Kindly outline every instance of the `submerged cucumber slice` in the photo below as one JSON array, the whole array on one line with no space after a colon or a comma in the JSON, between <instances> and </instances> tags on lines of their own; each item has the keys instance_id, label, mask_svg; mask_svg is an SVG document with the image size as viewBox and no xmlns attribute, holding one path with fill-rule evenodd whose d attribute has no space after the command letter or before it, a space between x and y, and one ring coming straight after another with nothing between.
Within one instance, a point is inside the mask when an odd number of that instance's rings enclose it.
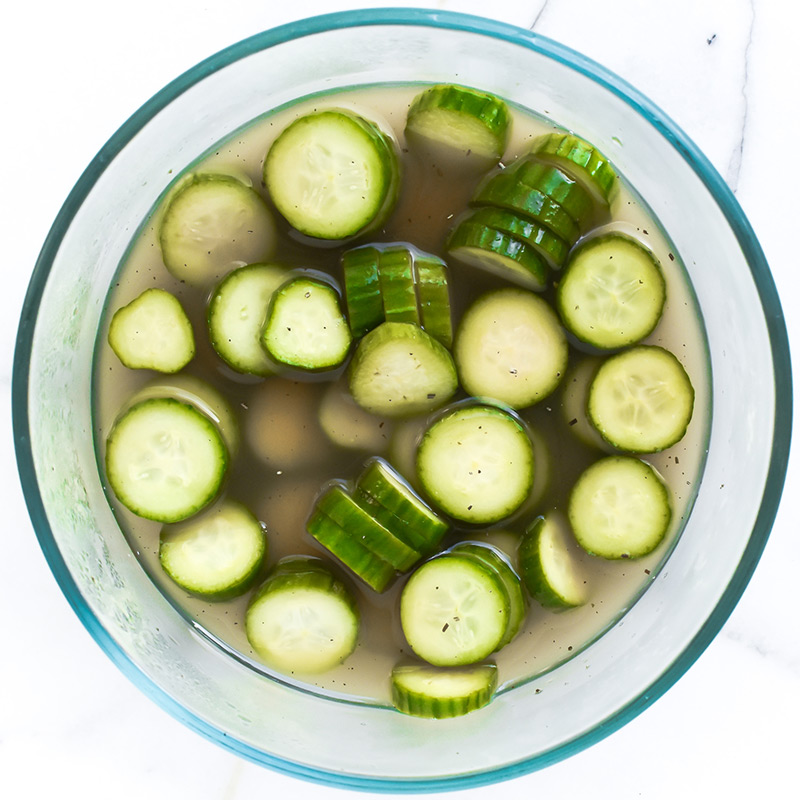
<instances>
[{"instance_id":1,"label":"submerged cucumber slice","mask_svg":"<svg viewBox=\"0 0 800 800\"><path fill-rule=\"evenodd\" d=\"M443 345L416 325L408 323L386 322L371 331L360 342L351 363L349 380L351 393L358 404L369 412L380 416L393 417L411 416L438 408L450 399L458 387L456 371L451 355Z\"/></svg>"},{"instance_id":2,"label":"submerged cucumber slice","mask_svg":"<svg viewBox=\"0 0 800 800\"><path fill-rule=\"evenodd\" d=\"M500 159L505 149L511 121L509 110L503 101L491 94L453 85L443 85L429 88L416 97L412 103L407 116L406 135L411 141L416 136L444 145L451 149L475 155L496 162Z\"/></svg>"},{"instance_id":3,"label":"submerged cucumber slice","mask_svg":"<svg viewBox=\"0 0 800 800\"><path fill-rule=\"evenodd\" d=\"M215 283L234 268L246 264L266 261L271 255L275 246L275 228L272 216L265 202L255 190L234 178L224 175L204 174L194 176L181 186L169 201L160 225L159 238L165 266L177 278L190 284L205 287Z\"/></svg>"},{"instance_id":4,"label":"submerged cucumber slice","mask_svg":"<svg viewBox=\"0 0 800 800\"><path fill-rule=\"evenodd\" d=\"M576 248L558 285L557 306L563 323L578 339L599 349L615 349L635 343L649 335L656 326L661 316L666 296L666 286L660 266L652 252L631 237L618 233L595 237Z\"/></svg>"},{"instance_id":5,"label":"submerged cucumber slice","mask_svg":"<svg viewBox=\"0 0 800 800\"><path fill-rule=\"evenodd\" d=\"M526 530L520 542L519 549L520 571L526 587L533 598L546 608L563 609L581 606L587 601L587 589L578 565L570 551L568 523L560 512L551 511L544 515L536 518Z\"/></svg>"},{"instance_id":6,"label":"submerged cucumber slice","mask_svg":"<svg viewBox=\"0 0 800 800\"><path fill-rule=\"evenodd\" d=\"M483 294L464 314L456 335L454 355L462 385L473 396L493 398L514 408L524 408L542 400L556 389L567 369L568 347L565 335L557 316L545 300L526 290L508 288Z\"/></svg>"},{"instance_id":7,"label":"submerged cucumber slice","mask_svg":"<svg viewBox=\"0 0 800 800\"><path fill-rule=\"evenodd\" d=\"M160 537L159 556L162 567L172 580L186 590L209 599L222 600L241 595L251 586L265 557L267 546L263 528L257 519L243 506L228 500L198 517L183 523L163 528Z\"/></svg>"},{"instance_id":8,"label":"submerged cucumber slice","mask_svg":"<svg viewBox=\"0 0 800 800\"><path fill-rule=\"evenodd\" d=\"M349 327L339 305L339 295L331 285L315 280L302 278L291 281L274 294L262 336L263 345L270 356L277 362L291 367L312 371L332 369L342 364L348 355L352 339Z\"/></svg>"},{"instance_id":9,"label":"submerged cucumber slice","mask_svg":"<svg viewBox=\"0 0 800 800\"><path fill-rule=\"evenodd\" d=\"M274 373L274 364L266 355L260 341L262 331L273 293L285 282L288 272L287 268L270 264L251 264L230 272L216 288L209 302L207 316L210 341L215 351L230 367L238 372L263 376Z\"/></svg>"},{"instance_id":10,"label":"submerged cucumber slice","mask_svg":"<svg viewBox=\"0 0 800 800\"><path fill-rule=\"evenodd\" d=\"M548 269L546 263L535 248L512 236L489 226L465 220L457 225L448 237L447 248L449 255L469 265L488 271L527 288L542 292L547 287L548 277Z\"/></svg>"},{"instance_id":11,"label":"submerged cucumber slice","mask_svg":"<svg viewBox=\"0 0 800 800\"><path fill-rule=\"evenodd\" d=\"M653 551L662 542L671 521L672 510L669 490L655 469L645 462L631 456L610 456L600 460L584 471L571 491L568 506L568 516L577 541L588 553L609 559L639 558Z\"/></svg>"},{"instance_id":12,"label":"submerged cucumber slice","mask_svg":"<svg viewBox=\"0 0 800 800\"><path fill-rule=\"evenodd\" d=\"M598 204L608 207L617 187L617 177L614 169L607 158L596 148L588 142L574 135L556 132L542 136L534 142L532 150L539 159L549 161L574 177L591 193Z\"/></svg>"},{"instance_id":13,"label":"submerged cucumber slice","mask_svg":"<svg viewBox=\"0 0 800 800\"><path fill-rule=\"evenodd\" d=\"M269 665L288 673L315 674L328 670L345 660L355 648L359 631L359 616L356 604L346 586L319 562L305 559L282 570L281 561L257 591L248 607L245 620L248 640L253 648Z\"/></svg>"},{"instance_id":14,"label":"submerged cucumber slice","mask_svg":"<svg viewBox=\"0 0 800 800\"><path fill-rule=\"evenodd\" d=\"M273 143L266 157L264 168L264 180L271 197L278 210L295 229L310 237L333 240L346 239L364 231L386 215L393 202L397 187L398 166L392 143L371 123L348 110L330 109L305 115L288 126Z\"/></svg>"},{"instance_id":15,"label":"submerged cucumber slice","mask_svg":"<svg viewBox=\"0 0 800 800\"><path fill-rule=\"evenodd\" d=\"M228 465L228 450L212 421L192 406L171 398L156 398L137 403L119 418L109 434L106 451L106 474L110 485L118 499L138 516L161 522L177 522L188 518L208 505L218 494L226 474Z\"/></svg>"},{"instance_id":16,"label":"submerged cucumber slice","mask_svg":"<svg viewBox=\"0 0 800 800\"><path fill-rule=\"evenodd\" d=\"M165 290L154 288L145 291L127 305L117 310L113 316L108 330L108 342L115 354L126 367L133 369L150 369L166 373L178 372L191 361L195 353L195 342L191 323L177 298Z\"/></svg>"},{"instance_id":17,"label":"submerged cucumber slice","mask_svg":"<svg viewBox=\"0 0 800 800\"><path fill-rule=\"evenodd\" d=\"M522 506L531 491L534 473L534 458L532 444L524 427L515 417L499 408L486 405L467 405L455 407L433 424L424 435L417 451L417 473L426 493L435 506L455 519L472 524L492 524L510 516Z\"/></svg>"},{"instance_id":18,"label":"submerged cucumber slice","mask_svg":"<svg viewBox=\"0 0 800 800\"><path fill-rule=\"evenodd\" d=\"M437 666L456 666L475 663L487 657L498 648L506 633L510 608L508 595L502 583L495 573L476 559L451 553L445 553L425 563L416 570L403 588L400 604L400 615L403 632L410 647L421 658Z\"/></svg>"},{"instance_id":19,"label":"submerged cucumber slice","mask_svg":"<svg viewBox=\"0 0 800 800\"><path fill-rule=\"evenodd\" d=\"M693 413L694 389L684 368L673 354L661 347L641 345L608 358L599 368L589 388L587 411L590 422L606 441L619 450L635 453L659 452L678 442L685 434Z\"/></svg>"},{"instance_id":20,"label":"submerged cucumber slice","mask_svg":"<svg viewBox=\"0 0 800 800\"><path fill-rule=\"evenodd\" d=\"M395 708L403 713L419 717L441 719L461 716L489 704L497 685L497 667L491 663L455 668L437 668L420 665L399 665L392 670L392 697Z\"/></svg>"}]
</instances>

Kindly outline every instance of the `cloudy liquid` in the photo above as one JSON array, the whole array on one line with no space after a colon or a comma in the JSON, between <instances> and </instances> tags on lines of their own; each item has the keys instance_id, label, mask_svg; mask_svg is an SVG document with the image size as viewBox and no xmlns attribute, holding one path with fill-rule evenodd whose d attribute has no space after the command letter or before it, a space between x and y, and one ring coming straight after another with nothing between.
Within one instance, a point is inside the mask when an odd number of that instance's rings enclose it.
<instances>
[{"instance_id":1,"label":"cloudy liquid","mask_svg":"<svg viewBox=\"0 0 800 800\"><path fill-rule=\"evenodd\" d=\"M114 312L154 285L175 293L188 313L195 332L197 355L183 371L209 382L226 396L239 419L243 440L223 495L244 503L261 521L267 530L268 558L265 570L283 556L308 553L334 561L305 531L305 521L322 486L331 479L354 479L371 454L393 459L392 436L399 428L388 421L380 431L385 450L355 451L333 446L318 424L317 405L331 381L273 377L264 380L237 374L224 365L208 343L205 318L207 292L179 283L164 267L157 238L159 212L157 208L141 227L108 297L96 355L94 408L96 441L102 464L105 440L121 407L136 390L153 378L153 372L125 369L105 342L107 324ZM520 634L496 655L501 691L533 679L581 651L626 612L654 578L685 523L698 488L708 435L709 381L704 331L682 263L659 225L623 180L603 228L625 231L649 246L661 263L667 283L667 301L661 322L645 343L658 344L673 352L685 366L696 391L694 416L684 440L663 453L645 457L667 481L673 498L673 526L658 549L643 559L613 562L587 555L576 544L572 550L587 585L589 600L584 607L562 612L545 611L532 601ZM248 180L262 192L262 161L272 141L293 119L312 110L327 107L350 108L394 133L402 152L403 184L398 206L385 228L363 242L405 242L442 256L445 237L485 172L407 147L402 136L408 106L421 87L372 87L316 97L257 120L225 141L190 168L194 171L229 173ZM389 674L398 660L413 658L400 629L398 607L404 577L379 596L343 569L361 610L361 628L357 650L341 665L321 675L284 675L262 663L249 645L243 628L248 596L214 604L189 595L165 577L158 560L160 524L137 517L112 499L117 520L144 570L199 632L256 670L315 691L360 702L389 704ZM463 539L492 542L515 561L519 534L536 514L566 506L566 498L579 473L603 454L582 444L575 436L558 391L535 406L519 412L548 456L539 460L539 476L549 474L547 493L531 512L489 531L456 531L443 542L443 548ZM292 267L326 271L341 284L339 256L344 247L314 247L283 232L273 261ZM447 263L455 323L469 303L486 290L510 284L452 260ZM516 108L505 163L526 150L531 139L554 128L551 122ZM265 434L259 418L269 406L271 415L288 413L269 429L273 450L285 453L267 463L248 439ZM578 362L584 353L571 346L570 364Z\"/></svg>"}]
</instances>

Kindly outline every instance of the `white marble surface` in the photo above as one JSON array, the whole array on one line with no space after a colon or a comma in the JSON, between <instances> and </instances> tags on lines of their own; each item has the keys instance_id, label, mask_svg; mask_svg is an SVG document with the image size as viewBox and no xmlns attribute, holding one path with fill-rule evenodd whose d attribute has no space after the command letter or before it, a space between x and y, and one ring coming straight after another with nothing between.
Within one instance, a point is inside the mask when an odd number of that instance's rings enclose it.
<instances>
[{"instance_id":1,"label":"white marble surface","mask_svg":"<svg viewBox=\"0 0 800 800\"><path fill-rule=\"evenodd\" d=\"M73 614L50 573L29 522L17 479L9 421L12 353L20 307L39 248L60 205L90 159L128 115L168 81L209 54L264 28L324 11L394 4L355 3L155 0L120 5L99 0L15 4L14 17L6 16L0 57L3 78L2 179L3 290L0 294L0 400L4 412L2 474L4 518L0 564L0 796L17 799L48 797L244 800L254 797L342 797L346 792L296 781L241 760L188 731L134 688L95 644ZM648 94L700 145L737 194L762 243L778 284L795 352L800 352L800 285L795 238L800 163L795 142L800 128L796 81L800 73L800 54L788 3L777 0L604 0L496 0L492 2L457 1L419 4L493 16L552 37L598 60ZM797 450L777 522L755 577L720 635L677 685L625 728L574 758L501 786L466 791L464 797L487 798L502 790L507 797L634 798L796 796L797 720L800 716L800 627L797 623L795 582L800 562Z\"/></svg>"}]
</instances>

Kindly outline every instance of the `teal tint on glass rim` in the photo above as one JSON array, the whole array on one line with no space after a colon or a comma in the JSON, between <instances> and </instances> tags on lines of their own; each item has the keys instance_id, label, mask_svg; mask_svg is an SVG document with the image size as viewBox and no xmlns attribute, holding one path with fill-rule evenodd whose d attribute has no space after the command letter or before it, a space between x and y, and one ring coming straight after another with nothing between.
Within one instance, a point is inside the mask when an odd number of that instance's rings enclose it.
<instances>
[{"instance_id":1,"label":"teal tint on glass rim","mask_svg":"<svg viewBox=\"0 0 800 800\"><path fill-rule=\"evenodd\" d=\"M401 9L332 14L264 32L214 55L167 86L122 126L85 171L58 215L35 268L20 323L14 369L13 402L16 449L23 486L33 524L53 572L77 615L119 668L159 704L190 727L241 756L292 775L333 785L376 791L427 791L464 788L521 775L574 754L623 725L669 688L702 652L728 617L753 572L775 516L788 459L792 399L787 336L775 288L759 244L732 194L704 156L664 114L623 81L577 53L525 30L483 19L442 12ZM91 436L91 360L105 293L138 225L170 182L170 171L191 162L229 132L295 98L356 84L452 82L475 85L534 110L546 109L554 121L585 136L607 152L663 224L688 268L708 335L713 388L712 423L705 474L689 521L669 560L625 618L579 654L532 682L500 695L486 710L456 720L433 724L388 710L327 699L262 677L200 636L157 590L131 555L102 491ZM520 86L513 76L537 76Z\"/></svg>"}]
</instances>

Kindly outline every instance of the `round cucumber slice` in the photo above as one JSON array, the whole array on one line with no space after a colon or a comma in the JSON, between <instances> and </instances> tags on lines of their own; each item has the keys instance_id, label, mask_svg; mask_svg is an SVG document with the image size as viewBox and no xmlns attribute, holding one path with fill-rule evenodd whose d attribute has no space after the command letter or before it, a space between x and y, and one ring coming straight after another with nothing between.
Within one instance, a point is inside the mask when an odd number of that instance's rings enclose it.
<instances>
[{"instance_id":1,"label":"round cucumber slice","mask_svg":"<svg viewBox=\"0 0 800 800\"><path fill-rule=\"evenodd\" d=\"M265 557L267 546L263 528L257 519L243 506L228 500L198 517L183 523L163 528L160 537L159 556L162 567L172 580L187 591L212 600L224 600L243 594L252 584Z\"/></svg>"},{"instance_id":2,"label":"round cucumber slice","mask_svg":"<svg viewBox=\"0 0 800 800\"><path fill-rule=\"evenodd\" d=\"M531 441L521 422L501 408L485 405L465 405L451 410L432 425L425 434L417 450L417 473L426 493L435 506L455 519L471 524L493 524L509 516L519 509L529 496L534 477L534 457Z\"/></svg>"},{"instance_id":3,"label":"round cucumber slice","mask_svg":"<svg viewBox=\"0 0 800 800\"><path fill-rule=\"evenodd\" d=\"M497 685L497 667L493 664L480 664L456 668L438 668L421 665L399 665L392 670L392 697L395 708L403 713L419 717L439 719L458 717L489 704Z\"/></svg>"},{"instance_id":4,"label":"round cucumber slice","mask_svg":"<svg viewBox=\"0 0 800 800\"><path fill-rule=\"evenodd\" d=\"M509 599L502 583L494 572L478 561L467 556L445 553L425 563L416 570L402 589L400 605L401 625L408 644L419 657L436 666L458 666L481 661L497 649L506 632L509 613Z\"/></svg>"},{"instance_id":5,"label":"round cucumber slice","mask_svg":"<svg viewBox=\"0 0 800 800\"><path fill-rule=\"evenodd\" d=\"M558 317L546 301L526 290L508 288L483 294L464 314L455 339L454 355L463 388L473 396L493 398L514 408L524 408L542 400L556 389L566 371L568 358L568 345Z\"/></svg>"},{"instance_id":6,"label":"round cucumber slice","mask_svg":"<svg viewBox=\"0 0 800 800\"><path fill-rule=\"evenodd\" d=\"M666 297L666 284L658 261L650 250L629 236L615 233L596 237L579 246L573 253L558 285L557 306L564 326L580 340L599 349L607 350L621 348L640 341L652 332L660 320Z\"/></svg>"},{"instance_id":7,"label":"round cucumber slice","mask_svg":"<svg viewBox=\"0 0 800 800\"><path fill-rule=\"evenodd\" d=\"M660 347L641 345L608 358L599 368L589 387L587 410L590 422L606 441L617 449L634 453L651 453L663 450L678 442L685 434L693 414L694 390L690 379L682 365L672 353Z\"/></svg>"},{"instance_id":8,"label":"round cucumber slice","mask_svg":"<svg viewBox=\"0 0 800 800\"><path fill-rule=\"evenodd\" d=\"M359 616L356 604L345 585L324 568L317 565L307 567L294 565L287 569L276 568L256 592L247 609L245 620L248 640L257 654L271 666L289 673L314 674L328 670L345 660L355 648L359 631Z\"/></svg>"},{"instance_id":9,"label":"round cucumber slice","mask_svg":"<svg viewBox=\"0 0 800 800\"><path fill-rule=\"evenodd\" d=\"M647 463L631 456L609 456L598 461L583 472L571 492L568 504L568 517L578 543L590 554L609 559L639 558L653 551L662 542L673 516L669 490L655 469Z\"/></svg>"}]
</instances>

